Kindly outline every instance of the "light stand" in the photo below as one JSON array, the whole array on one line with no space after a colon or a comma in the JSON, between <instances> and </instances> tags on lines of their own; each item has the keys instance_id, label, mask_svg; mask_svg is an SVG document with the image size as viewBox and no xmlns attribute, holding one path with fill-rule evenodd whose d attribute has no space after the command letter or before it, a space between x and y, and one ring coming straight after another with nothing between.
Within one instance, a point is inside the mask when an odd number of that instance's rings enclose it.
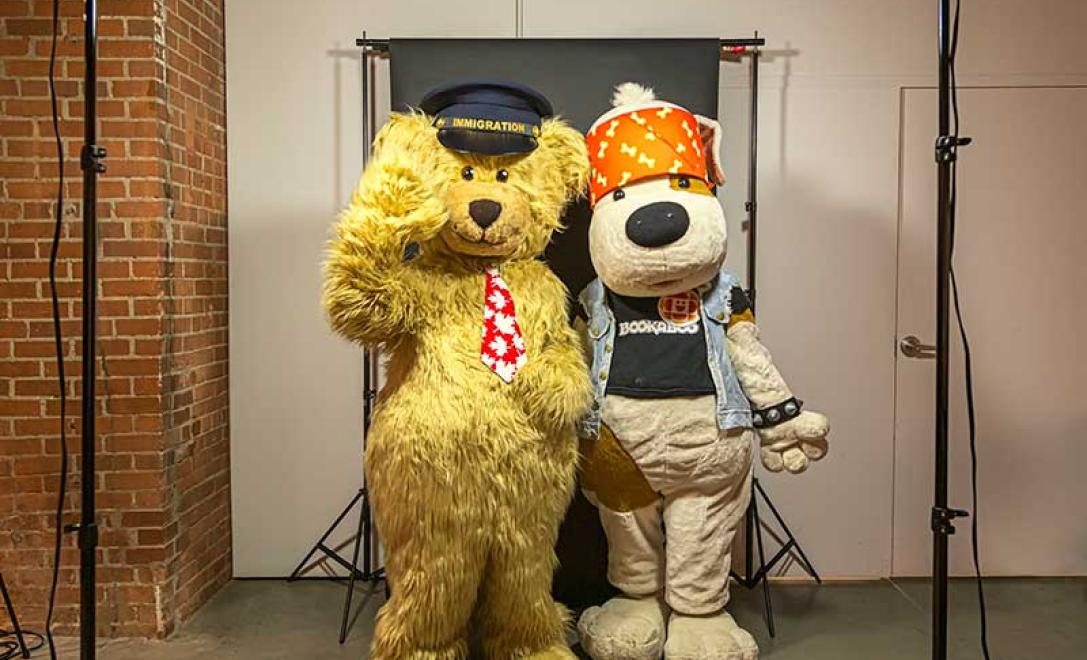
<instances>
[{"instance_id":1,"label":"light stand","mask_svg":"<svg viewBox=\"0 0 1087 660\"><path fill-rule=\"evenodd\" d=\"M765 613L769 635L773 638L776 634L768 576L773 567L795 549L804 570L820 585L821 579L808 557L761 485L757 477L753 476L749 504L745 513L744 525L745 533L744 548L745 556L743 576L734 570L730 571L730 577L748 589L753 589L762 583ZM757 143L759 67L760 52L757 46L765 42L756 33L753 46L728 47L722 39L722 47L732 54L750 54L751 80L748 190L748 200L745 205L747 213L747 294L753 311L756 302L757 246L757 166L758 158ZM760 497L770 510L777 522L786 540L778 551L770 560L766 561L759 503ZM756 568L754 553L755 546L758 551L758 567Z\"/></svg>"},{"instance_id":2,"label":"light stand","mask_svg":"<svg viewBox=\"0 0 1087 660\"><path fill-rule=\"evenodd\" d=\"M969 515L966 511L948 508L948 383L949 361L949 289L953 235L953 168L957 147L969 144L970 139L951 134L952 70L950 0L939 0L938 35L939 49L938 106L939 134L935 146L938 182L937 193L936 351L935 452L934 504L930 515L933 539L932 659L946 660L948 648L948 537L955 532L954 519Z\"/></svg>"},{"instance_id":3,"label":"light stand","mask_svg":"<svg viewBox=\"0 0 1087 660\"><path fill-rule=\"evenodd\" d=\"M96 387L97 309L97 175L105 171L105 149L97 145L97 0L86 0L84 44L85 65L84 84L84 140L80 161L82 173L82 296L81 447L81 519L78 524L66 526L64 531L77 533L80 558L80 660L93 660L96 656L96 551L98 544L98 530L95 518Z\"/></svg>"}]
</instances>

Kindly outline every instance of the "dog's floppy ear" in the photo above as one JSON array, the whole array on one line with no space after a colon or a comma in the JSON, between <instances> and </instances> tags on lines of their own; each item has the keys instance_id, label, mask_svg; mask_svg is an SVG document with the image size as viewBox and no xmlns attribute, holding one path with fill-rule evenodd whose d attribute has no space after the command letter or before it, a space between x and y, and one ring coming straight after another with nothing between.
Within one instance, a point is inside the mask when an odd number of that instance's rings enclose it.
<instances>
[{"instance_id":1,"label":"dog's floppy ear","mask_svg":"<svg viewBox=\"0 0 1087 660\"><path fill-rule=\"evenodd\" d=\"M717 186L725 183L725 176L722 168L721 145L723 131L721 126L717 121L700 115L696 115L703 148L703 152L706 156L708 175Z\"/></svg>"},{"instance_id":2,"label":"dog's floppy ear","mask_svg":"<svg viewBox=\"0 0 1087 660\"><path fill-rule=\"evenodd\" d=\"M559 118L548 118L543 121L538 141L537 157L547 162L537 165L560 174L564 191L564 197L568 199L582 194L588 180L589 164L586 144L583 135Z\"/></svg>"}]
</instances>

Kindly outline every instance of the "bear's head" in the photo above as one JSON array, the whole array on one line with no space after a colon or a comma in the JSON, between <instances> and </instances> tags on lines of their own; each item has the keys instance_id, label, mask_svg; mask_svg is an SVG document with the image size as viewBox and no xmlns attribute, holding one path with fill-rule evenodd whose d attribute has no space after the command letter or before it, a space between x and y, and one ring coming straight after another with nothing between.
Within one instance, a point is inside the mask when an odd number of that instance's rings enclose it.
<instances>
[{"instance_id":1,"label":"bear's head","mask_svg":"<svg viewBox=\"0 0 1087 660\"><path fill-rule=\"evenodd\" d=\"M612 110L600 117L587 134L591 161L590 200L594 208L589 233L590 257L597 273L607 288L622 295L641 297L666 296L690 290L710 281L719 271L726 254L726 221L713 187L725 181L720 167L721 128L715 120L693 114L678 106L656 99L652 90L631 82L617 87Z\"/></svg>"},{"instance_id":2,"label":"bear's head","mask_svg":"<svg viewBox=\"0 0 1087 660\"><path fill-rule=\"evenodd\" d=\"M454 151L440 144L431 118L423 113L395 113L374 142L375 159L391 152L401 154L400 162L410 169L430 194L443 201L449 218L437 237L420 246L424 253L490 263L514 259L533 258L543 252L553 232L561 228L560 219L566 204L582 192L587 179L588 161L583 136L559 118L548 118L542 121L535 149L526 153L497 156L486 156Z\"/></svg>"}]
</instances>

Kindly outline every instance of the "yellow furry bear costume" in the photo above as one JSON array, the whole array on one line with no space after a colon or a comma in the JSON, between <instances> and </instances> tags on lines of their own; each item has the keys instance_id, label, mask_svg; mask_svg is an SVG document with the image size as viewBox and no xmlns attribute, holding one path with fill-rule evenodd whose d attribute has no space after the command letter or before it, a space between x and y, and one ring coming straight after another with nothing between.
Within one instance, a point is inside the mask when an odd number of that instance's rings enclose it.
<instances>
[{"instance_id":1,"label":"yellow furry bear costume","mask_svg":"<svg viewBox=\"0 0 1087 660\"><path fill-rule=\"evenodd\" d=\"M366 469L378 529L385 547L391 597L378 614L371 655L372 659L551 658L574 658L564 641L565 613L550 597L558 526L572 494L577 453L574 425L592 398L578 338L567 322L567 290L539 257L559 223L562 210L586 183L588 163L583 137L559 119L544 119L535 151L509 156L475 156L444 149L428 115L395 113L375 139L374 156L337 228L326 265L324 302L335 331L366 345L384 344L391 358L368 438ZM480 361L485 269L497 266L512 294L528 360L508 385ZM500 202L502 213L485 232L469 216L469 205L480 198Z\"/></svg>"}]
</instances>

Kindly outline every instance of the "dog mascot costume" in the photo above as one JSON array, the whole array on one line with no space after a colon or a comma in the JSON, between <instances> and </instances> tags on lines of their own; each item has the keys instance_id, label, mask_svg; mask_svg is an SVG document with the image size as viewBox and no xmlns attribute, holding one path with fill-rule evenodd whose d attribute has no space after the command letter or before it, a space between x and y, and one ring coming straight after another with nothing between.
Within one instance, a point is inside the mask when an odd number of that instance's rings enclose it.
<instances>
[{"instance_id":1,"label":"dog mascot costume","mask_svg":"<svg viewBox=\"0 0 1087 660\"><path fill-rule=\"evenodd\" d=\"M816 413L803 411L760 342L751 308L737 278L721 269L726 254L726 222L712 187L722 183L719 124L656 98L651 90L628 82L617 89L611 110L599 118L588 133L592 218L589 236L591 259L599 276L579 296L592 356L591 377L596 401L582 424L583 489L599 510L609 544L608 578L623 594L583 613L578 625L583 647L596 660L742 660L754 660L759 652L753 638L726 613L731 546L750 497L754 433L760 437L762 462L769 470L799 472L826 453L827 419Z\"/></svg>"},{"instance_id":2,"label":"dog mascot costume","mask_svg":"<svg viewBox=\"0 0 1087 660\"><path fill-rule=\"evenodd\" d=\"M565 643L566 614L550 597L557 529L572 493L577 455L576 425L592 399L578 335L568 323L566 288L538 257L559 225L564 205L583 190L589 165L583 136L552 116L548 101L526 86L481 80L435 89L422 102L423 113L394 114L375 139L373 158L338 225L326 264L324 302L335 331L366 345L384 344L391 360L367 441L366 470L377 526L384 546L391 597L378 614L371 655L375 660L546 659L575 658Z\"/></svg>"}]
</instances>

